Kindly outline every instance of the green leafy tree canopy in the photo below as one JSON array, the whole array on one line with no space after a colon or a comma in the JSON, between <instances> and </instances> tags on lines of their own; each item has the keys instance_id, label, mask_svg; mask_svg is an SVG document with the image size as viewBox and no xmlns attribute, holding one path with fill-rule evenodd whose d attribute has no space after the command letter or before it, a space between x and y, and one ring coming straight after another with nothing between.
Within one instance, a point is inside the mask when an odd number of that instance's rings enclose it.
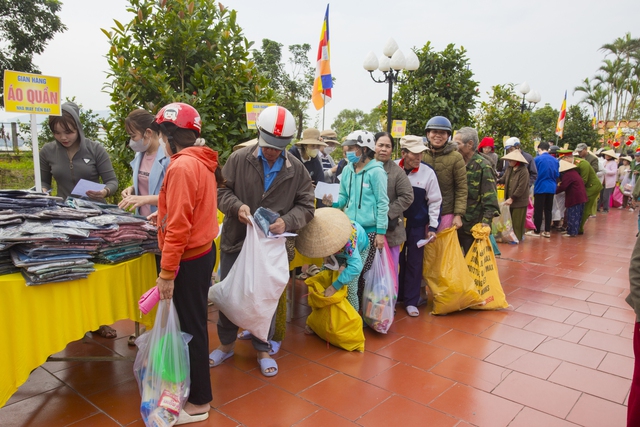
<instances>
[{"instance_id":1,"label":"green leafy tree canopy","mask_svg":"<svg viewBox=\"0 0 640 427\"><path fill-rule=\"evenodd\" d=\"M289 72L286 65L282 60L282 44L263 38L261 50L253 50L253 58L259 71L270 80L269 85L275 92L274 102L288 109L296 119L297 127L297 138L301 138L302 133L309 118L306 113L311 97L314 75L314 70L310 63L308 56L311 46L307 44L289 45Z\"/></svg>"},{"instance_id":2,"label":"green leafy tree canopy","mask_svg":"<svg viewBox=\"0 0 640 427\"><path fill-rule=\"evenodd\" d=\"M337 115L332 124L331 127L338 135L338 140L342 141L350 133L356 130L366 130L375 133L382 130L380 119L381 117L377 109L373 109L371 113L367 114L361 110L357 109L352 110L344 109Z\"/></svg>"},{"instance_id":3,"label":"green leafy tree canopy","mask_svg":"<svg viewBox=\"0 0 640 427\"><path fill-rule=\"evenodd\" d=\"M57 14L61 10L62 3L57 0L0 0L0 47L0 94L2 94L4 83L4 70L10 70L33 73L40 73L39 69L33 63L33 56L43 52L48 42L59 32L63 32L66 28Z\"/></svg>"},{"instance_id":4,"label":"green leafy tree canopy","mask_svg":"<svg viewBox=\"0 0 640 427\"><path fill-rule=\"evenodd\" d=\"M407 134L423 135L426 121L432 116L439 115L447 117L452 123L455 128L473 125L474 121L472 115L478 95L478 83L472 79L473 73L470 69L466 50L462 47L456 48L454 44L450 44L441 52L437 52L432 49L431 43L427 42L423 47L415 52L420 61L420 67L416 71L409 73L404 73L405 83L399 84L396 92L393 96L393 119L407 120ZM386 111L386 100L379 106Z\"/></svg>"},{"instance_id":5,"label":"green leafy tree canopy","mask_svg":"<svg viewBox=\"0 0 640 427\"><path fill-rule=\"evenodd\" d=\"M245 38L237 21L237 13L209 0L129 0L128 11L134 15L126 25L114 20L115 26L108 30L102 29L109 39L110 47L107 58L110 69L105 89L111 96L112 101L110 118L105 128L118 178L126 183L130 178L129 163L134 155L125 143L128 139L124 127L124 119L133 109L142 107L154 114L163 106L172 102L185 102L195 107L202 117L202 136L210 146L218 151L222 162L229 156L233 146L254 136L246 124L245 102L266 101L272 99L272 92L265 77L259 73L248 52L252 44Z\"/></svg>"}]
</instances>

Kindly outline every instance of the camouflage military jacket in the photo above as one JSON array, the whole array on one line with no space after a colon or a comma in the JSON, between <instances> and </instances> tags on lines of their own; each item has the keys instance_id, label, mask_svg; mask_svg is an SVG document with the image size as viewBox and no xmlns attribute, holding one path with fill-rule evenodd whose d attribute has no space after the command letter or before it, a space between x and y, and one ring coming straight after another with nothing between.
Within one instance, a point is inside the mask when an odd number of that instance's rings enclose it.
<instances>
[{"instance_id":1,"label":"camouflage military jacket","mask_svg":"<svg viewBox=\"0 0 640 427\"><path fill-rule=\"evenodd\" d=\"M499 216L499 207L497 197L496 178L494 170L490 163L478 153L474 154L466 166L467 172L468 195L467 196L467 208L464 216L462 219L464 231L469 234L472 227L476 224L481 222L490 225L494 216Z\"/></svg>"}]
</instances>

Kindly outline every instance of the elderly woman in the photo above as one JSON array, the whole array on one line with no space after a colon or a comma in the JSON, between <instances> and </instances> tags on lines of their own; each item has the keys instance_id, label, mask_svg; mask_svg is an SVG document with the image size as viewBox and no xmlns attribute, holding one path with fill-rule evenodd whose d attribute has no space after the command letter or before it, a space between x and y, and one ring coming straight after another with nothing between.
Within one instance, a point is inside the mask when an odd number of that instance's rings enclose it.
<instances>
[{"instance_id":1,"label":"elderly woman","mask_svg":"<svg viewBox=\"0 0 640 427\"><path fill-rule=\"evenodd\" d=\"M509 206L514 232L519 241L521 241L525 231L526 213L529 200L529 179L528 162L519 150L515 150L502 157L502 159L508 161L508 166L501 180L505 185L505 205Z\"/></svg>"},{"instance_id":2,"label":"elderly woman","mask_svg":"<svg viewBox=\"0 0 640 427\"><path fill-rule=\"evenodd\" d=\"M364 287L363 275L371 268L374 253L371 248L383 249L388 225L388 216L389 200L387 194L387 175L381 163L374 159L375 153L374 135L367 131L358 130L351 133L342 145L347 157L348 163L343 170L340 183L339 198L335 203L331 195L325 195L322 200L325 205L341 209L346 213L350 220L359 223L368 235L370 246L361 253L364 265L359 281L358 291L355 295L350 287L347 298L354 308L359 309L359 303Z\"/></svg>"},{"instance_id":3,"label":"elderly woman","mask_svg":"<svg viewBox=\"0 0 640 427\"><path fill-rule=\"evenodd\" d=\"M319 182L325 182L322 164L318 156L320 147L325 147L328 145L320 140L320 133L317 129L311 128L303 130L302 139L289 149L289 152L301 161L304 165L312 179L313 185L315 185Z\"/></svg>"},{"instance_id":4,"label":"elderly woman","mask_svg":"<svg viewBox=\"0 0 640 427\"><path fill-rule=\"evenodd\" d=\"M603 188L601 192L600 199L598 205L598 211L601 212L608 213L610 205L610 198L615 187L617 174L617 165L616 161L617 155L612 149L601 152L605 160Z\"/></svg>"},{"instance_id":5,"label":"elderly woman","mask_svg":"<svg viewBox=\"0 0 640 427\"><path fill-rule=\"evenodd\" d=\"M398 266L400 250L400 246L406 239L406 232L404 226L403 212L408 209L413 201L414 197L412 186L405 172L392 160L392 156L394 149L394 141L391 135L387 132L380 132L375 134L374 138L375 144L375 159L383 164L384 169L387 174L387 193L389 201L388 224L386 238L394 261L395 271L398 271Z\"/></svg>"}]
</instances>

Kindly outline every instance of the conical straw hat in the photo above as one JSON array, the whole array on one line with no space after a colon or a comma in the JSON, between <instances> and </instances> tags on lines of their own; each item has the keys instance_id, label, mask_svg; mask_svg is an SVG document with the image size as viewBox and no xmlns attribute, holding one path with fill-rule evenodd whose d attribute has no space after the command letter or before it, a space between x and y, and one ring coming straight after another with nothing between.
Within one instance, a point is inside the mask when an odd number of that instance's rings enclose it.
<instances>
[{"instance_id":1,"label":"conical straw hat","mask_svg":"<svg viewBox=\"0 0 640 427\"><path fill-rule=\"evenodd\" d=\"M570 162L564 160L559 162L560 166L559 167L559 172L561 173L571 169L577 168L578 167L574 164Z\"/></svg>"},{"instance_id":2,"label":"conical straw hat","mask_svg":"<svg viewBox=\"0 0 640 427\"><path fill-rule=\"evenodd\" d=\"M351 222L345 213L338 209L326 207L315 210L314 218L304 227L299 231L296 240L296 247L301 254L310 258L321 258L332 255L345 246L352 232L352 227Z\"/></svg>"},{"instance_id":3,"label":"conical straw hat","mask_svg":"<svg viewBox=\"0 0 640 427\"><path fill-rule=\"evenodd\" d=\"M502 159L507 160L517 161L523 163L528 164L528 162L524 157L519 150L515 150L502 157Z\"/></svg>"}]
</instances>

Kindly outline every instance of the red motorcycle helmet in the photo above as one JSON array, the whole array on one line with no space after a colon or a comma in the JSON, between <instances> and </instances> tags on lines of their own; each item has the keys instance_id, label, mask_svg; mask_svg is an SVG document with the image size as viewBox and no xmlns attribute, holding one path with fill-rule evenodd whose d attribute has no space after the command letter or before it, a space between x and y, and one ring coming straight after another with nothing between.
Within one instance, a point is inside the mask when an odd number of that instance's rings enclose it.
<instances>
[{"instance_id":1,"label":"red motorcycle helmet","mask_svg":"<svg viewBox=\"0 0 640 427\"><path fill-rule=\"evenodd\" d=\"M157 114L155 118L155 122L160 125L171 123L180 128L194 130L199 137L201 129L201 119L199 114L195 108L187 104L178 102L165 105Z\"/></svg>"}]
</instances>

